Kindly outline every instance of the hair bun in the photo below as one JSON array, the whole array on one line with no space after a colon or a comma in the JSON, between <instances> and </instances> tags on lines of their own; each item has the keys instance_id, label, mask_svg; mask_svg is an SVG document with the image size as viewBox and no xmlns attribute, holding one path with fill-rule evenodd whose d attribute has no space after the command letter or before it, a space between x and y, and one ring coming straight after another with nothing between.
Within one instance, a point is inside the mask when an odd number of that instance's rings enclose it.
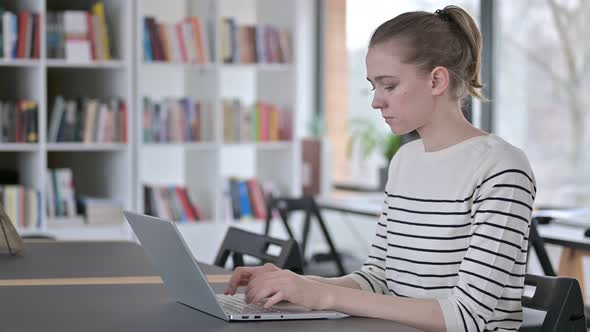
<instances>
[{"instance_id":1,"label":"hair bun","mask_svg":"<svg viewBox=\"0 0 590 332\"><path fill-rule=\"evenodd\" d=\"M437 17L445 21L450 22L452 21L451 17L448 12L446 8L444 9L437 9L434 13Z\"/></svg>"}]
</instances>

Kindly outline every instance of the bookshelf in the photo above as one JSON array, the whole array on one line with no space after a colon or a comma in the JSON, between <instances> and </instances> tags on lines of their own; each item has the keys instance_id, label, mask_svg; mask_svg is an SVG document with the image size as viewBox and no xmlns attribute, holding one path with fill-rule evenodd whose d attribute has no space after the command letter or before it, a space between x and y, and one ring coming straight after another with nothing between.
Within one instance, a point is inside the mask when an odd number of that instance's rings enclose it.
<instances>
[{"instance_id":1,"label":"bookshelf","mask_svg":"<svg viewBox=\"0 0 590 332\"><path fill-rule=\"evenodd\" d=\"M75 1L57 0L21 0L17 1L0 1L1 8L17 14L22 11L40 15L39 36L40 53L38 58L19 59L2 57L0 61L0 73L5 78L0 84L0 100L13 100L28 99L36 102L38 107L37 124L38 141L33 143L0 142L0 166L1 170L18 171L18 184L40 192L40 223L32 227L17 226L18 231L24 234L40 232L54 234L61 238L89 239L94 238L130 238L124 225L96 227L92 225L75 226L66 219L58 223L65 226L56 227L46 214L46 186L48 168L70 168L73 172L77 194L97 196L119 200L124 208L134 209L134 181L132 169L133 157L133 143L130 139L125 143L97 143L87 144L71 142L48 142L48 133L52 102L57 95L73 98L87 97L96 98L108 98L116 96L133 104L132 30L133 4L126 1L104 0L105 14L111 31L109 37L112 43L111 50L112 60L81 62L49 58L46 51L46 13L54 11L79 10L89 11L96 1L82 0ZM128 132L133 130L133 112L128 112Z\"/></svg>"},{"instance_id":2,"label":"bookshelf","mask_svg":"<svg viewBox=\"0 0 590 332\"><path fill-rule=\"evenodd\" d=\"M212 102L215 115L212 119L213 135L209 141L184 143L145 143L138 136L139 184L136 195L139 210L143 209L142 187L143 183L185 185L194 200L203 210L209 222L192 224L182 224L181 227L211 227L210 224L227 224L229 220L224 206L225 184L229 176L253 177L274 182L283 194L299 194L298 144L293 140L277 142L225 142L223 135L224 117L222 100L237 98L246 105L251 105L259 100L289 106L292 110L290 122L295 123L295 98L297 58L289 63L224 63L222 56L222 17L233 17L238 25L276 25L289 30L294 37L297 32L296 23L292 15L296 6L292 1L236 0L221 0L171 1L165 10L156 0L143 0L138 2L137 21L137 49L142 51L144 36L143 17L152 17L158 22L171 25L197 15L202 25L209 28L208 62L202 63L190 63L174 60L169 62L146 59L143 51L136 54L138 81L137 109L141 109L143 98L189 97ZM172 84L165 79L175 77L176 82ZM257 221L235 223L243 226ZM278 79L282 84L276 85Z\"/></svg>"},{"instance_id":3,"label":"bookshelf","mask_svg":"<svg viewBox=\"0 0 590 332\"><path fill-rule=\"evenodd\" d=\"M269 0L170 0L164 6L160 0L103 0L111 47L111 59L85 61L50 58L47 54L47 14L54 11L77 10L89 11L97 0L1 0L0 7L16 13L23 10L40 14L40 55L38 59L7 59L0 56L0 74L7 79L0 81L0 99L30 99L38 103L38 141L34 143L0 142L0 169L19 170L19 184L40 191L41 219L39 227L19 228L20 233L47 232L65 239L127 239L133 237L125 225L79 225L67 219L54 220L47 217L46 169L67 168L73 171L76 193L120 201L125 209L143 212L143 184L186 186L192 198L203 210L207 221L181 226L190 228L228 226L228 220L224 206L224 188L228 177L235 176L271 181L285 194L298 195L300 191L300 148L297 140L224 142L222 100L236 98L249 107L259 101L289 107L292 137L297 137L302 125L302 114L312 108L310 86L313 51L305 52L313 43L308 26L313 1ZM101 143L57 142L48 140L53 104L57 95L71 100L82 97L102 99L117 98L125 100L127 105L126 126L127 142ZM224 17L233 17L238 25L272 25L291 31L292 62L287 63L223 63L220 20ZM143 49L144 36L143 21L144 16L154 16L159 22L174 23L195 16L199 17L209 36L208 60L204 63L145 60ZM211 115L206 118L207 135L196 141L167 142L145 142L143 135L144 97L159 101L189 97L193 101L207 103ZM262 223L241 221L236 226L260 228Z\"/></svg>"}]
</instances>

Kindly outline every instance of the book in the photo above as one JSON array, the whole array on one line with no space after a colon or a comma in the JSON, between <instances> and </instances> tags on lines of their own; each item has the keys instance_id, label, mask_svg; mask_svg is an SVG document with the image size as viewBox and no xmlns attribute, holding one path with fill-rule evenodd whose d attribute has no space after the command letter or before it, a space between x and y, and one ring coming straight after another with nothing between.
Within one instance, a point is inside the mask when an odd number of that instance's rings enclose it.
<instances>
[{"instance_id":1,"label":"book","mask_svg":"<svg viewBox=\"0 0 590 332\"><path fill-rule=\"evenodd\" d=\"M57 96L54 101L48 133L48 142L72 142L95 143L99 142L110 143L123 143L127 141L127 109L125 100L113 98L109 100L101 100L90 98L86 98L75 100L70 99L66 100L61 96ZM29 102L27 107L32 109L31 113L36 113L37 105ZM36 136L29 133L30 138ZM37 121L35 117L32 121Z\"/></svg>"},{"instance_id":2,"label":"book","mask_svg":"<svg viewBox=\"0 0 590 332\"><path fill-rule=\"evenodd\" d=\"M175 189L183 209L187 221L196 221L197 219L194 209L191 205L190 200L187 193L185 188L180 187L176 187Z\"/></svg>"},{"instance_id":3,"label":"book","mask_svg":"<svg viewBox=\"0 0 590 332\"><path fill-rule=\"evenodd\" d=\"M27 100L13 100L1 101L0 99L0 142L27 143L38 143L38 105L35 101Z\"/></svg>"},{"instance_id":4,"label":"book","mask_svg":"<svg viewBox=\"0 0 590 332\"><path fill-rule=\"evenodd\" d=\"M199 206L191 199L186 187L174 185L167 186L157 185L144 185L144 213L164 219L183 223L194 222L204 220L205 216Z\"/></svg>"},{"instance_id":5,"label":"book","mask_svg":"<svg viewBox=\"0 0 590 332\"><path fill-rule=\"evenodd\" d=\"M17 184L5 185L7 184L0 184L0 205L5 207L5 212L12 221L14 226L20 229L37 227L40 221L41 210L38 200L40 196L38 191L32 188Z\"/></svg>"},{"instance_id":6,"label":"book","mask_svg":"<svg viewBox=\"0 0 590 332\"><path fill-rule=\"evenodd\" d=\"M76 199L78 212L83 215L84 215L86 224L121 224L124 220L122 212L123 210L122 204L116 200L106 198L83 196L81 196Z\"/></svg>"},{"instance_id":7,"label":"book","mask_svg":"<svg viewBox=\"0 0 590 332\"><path fill-rule=\"evenodd\" d=\"M248 189L247 185L245 181L239 181L238 184L238 195L239 195L241 218L250 218L253 216L252 211Z\"/></svg>"},{"instance_id":8,"label":"book","mask_svg":"<svg viewBox=\"0 0 590 332\"><path fill-rule=\"evenodd\" d=\"M80 62L87 62L92 60L92 56L91 43L89 37L87 15L87 11L77 10L68 10L63 13L65 38L65 58L67 61Z\"/></svg>"},{"instance_id":9,"label":"book","mask_svg":"<svg viewBox=\"0 0 590 332\"><path fill-rule=\"evenodd\" d=\"M257 179L252 178L245 181L248 187L248 191L251 202L254 218L262 220L266 219L266 212L267 208L263 193L260 184Z\"/></svg>"},{"instance_id":10,"label":"book","mask_svg":"<svg viewBox=\"0 0 590 332\"><path fill-rule=\"evenodd\" d=\"M223 63L288 63L292 62L292 43L290 31L275 25L268 24L252 25L239 25L234 17L223 17L220 22L221 50L221 59Z\"/></svg>"},{"instance_id":11,"label":"book","mask_svg":"<svg viewBox=\"0 0 590 332\"><path fill-rule=\"evenodd\" d=\"M239 180L236 178L230 178L229 181L229 192L232 211L232 214L234 219L240 219L242 215L241 208L240 199Z\"/></svg>"},{"instance_id":12,"label":"book","mask_svg":"<svg viewBox=\"0 0 590 332\"><path fill-rule=\"evenodd\" d=\"M143 97L142 134L144 143L155 142L161 143L178 142L195 142L213 139L213 123L214 119L209 103L202 101L196 101L190 97L178 98L166 98L160 101L154 100L148 97Z\"/></svg>"},{"instance_id":13,"label":"book","mask_svg":"<svg viewBox=\"0 0 590 332\"><path fill-rule=\"evenodd\" d=\"M101 60L111 60L110 43L108 29L106 22L104 3L102 2L98 2L92 6L92 12L96 17L98 24L98 29L100 38L100 48L101 52L100 57Z\"/></svg>"},{"instance_id":14,"label":"book","mask_svg":"<svg viewBox=\"0 0 590 332\"><path fill-rule=\"evenodd\" d=\"M143 46L144 61L160 61L204 64L210 62L209 55L209 38L200 18L195 16L186 18L171 24L159 22L152 16L144 16L142 25L143 38L142 42Z\"/></svg>"},{"instance_id":15,"label":"book","mask_svg":"<svg viewBox=\"0 0 590 332\"><path fill-rule=\"evenodd\" d=\"M229 177L224 185L224 204L225 214L231 220L238 221L244 219L248 219L253 218L257 220L265 220L267 216L267 200L271 197L279 195L278 188L272 182L266 181L261 181L256 178L247 178Z\"/></svg>"},{"instance_id":16,"label":"book","mask_svg":"<svg viewBox=\"0 0 590 332\"><path fill-rule=\"evenodd\" d=\"M109 30L105 15L105 7L103 2L97 2L88 10L80 10L48 11L46 15L46 57L53 59L62 59L73 62L87 62L101 60L110 60L112 56L110 47ZM29 34L27 49L33 58L37 58L40 51L40 26L41 20L39 14L32 14L28 24L32 28L26 30Z\"/></svg>"}]
</instances>

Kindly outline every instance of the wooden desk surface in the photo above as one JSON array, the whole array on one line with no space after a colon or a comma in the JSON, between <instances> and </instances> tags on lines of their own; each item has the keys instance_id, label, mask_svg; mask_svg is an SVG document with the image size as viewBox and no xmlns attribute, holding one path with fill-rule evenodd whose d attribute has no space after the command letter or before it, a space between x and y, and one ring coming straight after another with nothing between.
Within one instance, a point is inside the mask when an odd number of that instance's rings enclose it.
<instances>
[{"instance_id":1,"label":"wooden desk surface","mask_svg":"<svg viewBox=\"0 0 590 332\"><path fill-rule=\"evenodd\" d=\"M323 332L353 332L366 330L378 332L419 332L418 330L383 320L353 317L335 320L289 321L229 323L179 303L171 297L159 278L154 275L153 270L141 248L134 243L114 242L109 243L101 242L54 242L50 243L27 243L27 251L20 257L0 256L0 285L0 299L11 299L6 301L0 301L0 331L42 331L46 332L87 331L172 331L179 332L190 331L249 332L313 330ZM203 270L213 282L212 289L219 294L224 290L229 271L213 266L201 264Z\"/></svg>"}]
</instances>

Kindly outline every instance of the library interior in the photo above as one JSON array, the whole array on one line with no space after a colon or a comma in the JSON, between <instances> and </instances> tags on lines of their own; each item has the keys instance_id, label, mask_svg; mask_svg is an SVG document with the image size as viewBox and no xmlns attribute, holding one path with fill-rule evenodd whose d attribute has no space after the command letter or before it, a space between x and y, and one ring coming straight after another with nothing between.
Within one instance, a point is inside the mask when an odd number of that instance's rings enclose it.
<instances>
[{"instance_id":1,"label":"library interior","mask_svg":"<svg viewBox=\"0 0 590 332\"><path fill-rule=\"evenodd\" d=\"M0 315L0 331L277 331L574 331L590 331L590 277L590 175L590 93L590 1L586 0L418 0L0 0Z\"/></svg>"}]
</instances>

